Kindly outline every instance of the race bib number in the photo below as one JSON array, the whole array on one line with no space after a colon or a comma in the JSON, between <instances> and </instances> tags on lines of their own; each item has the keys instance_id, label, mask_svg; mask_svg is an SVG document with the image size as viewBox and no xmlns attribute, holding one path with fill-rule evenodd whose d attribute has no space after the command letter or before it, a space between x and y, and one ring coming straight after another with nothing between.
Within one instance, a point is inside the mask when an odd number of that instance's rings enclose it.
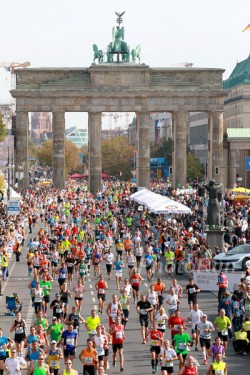
<instances>
[{"instance_id":1,"label":"race bib number","mask_svg":"<svg viewBox=\"0 0 250 375\"><path fill-rule=\"evenodd\" d=\"M96 330L90 330L90 334L95 335L96 334Z\"/></svg>"},{"instance_id":2,"label":"race bib number","mask_svg":"<svg viewBox=\"0 0 250 375\"><path fill-rule=\"evenodd\" d=\"M99 289L99 294L105 294L105 289Z\"/></svg>"},{"instance_id":3,"label":"race bib number","mask_svg":"<svg viewBox=\"0 0 250 375\"><path fill-rule=\"evenodd\" d=\"M66 340L66 344L70 346L74 346L74 338L67 338Z\"/></svg>"},{"instance_id":4,"label":"race bib number","mask_svg":"<svg viewBox=\"0 0 250 375\"><path fill-rule=\"evenodd\" d=\"M147 313L146 309L141 309L140 312L140 314L144 315L148 314Z\"/></svg>"},{"instance_id":5,"label":"race bib number","mask_svg":"<svg viewBox=\"0 0 250 375\"><path fill-rule=\"evenodd\" d=\"M221 334L224 336L228 335L228 329L225 329L221 331Z\"/></svg>"},{"instance_id":6,"label":"race bib number","mask_svg":"<svg viewBox=\"0 0 250 375\"><path fill-rule=\"evenodd\" d=\"M117 331L116 334L116 339L122 339L123 338L123 334L122 331Z\"/></svg>"},{"instance_id":7,"label":"race bib number","mask_svg":"<svg viewBox=\"0 0 250 375\"><path fill-rule=\"evenodd\" d=\"M195 288L190 288L189 290L189 294L192 294L196 292Z\"/></svg>"},{"instance_id":8,"label":"race bib number","mask_svg":"<svg viewBox=\"0 0 250 375\"><path fill-rule=\"evenodd\" d=\"M187 347L186 343L179 343L179 349L182 350L186 350L187 348Z\"/></svg>"},{"instance_id":9,"label":"race bib number","mask_svg":"<svg viewBox=\"0 0 250 375\"><path fill-rule=\"evenodd\" d=\"M215 370L215 374L218 375L224 375L224 370Z\"/></svg>"},{"instance_id":10,"label":"race bib number","mask_svg":"<svg viewBox=\"0 0 250 375\"><path fill-rule=\"evenodd\" d=\"M16 333L19 334L23 334L24 330L23 331L23 327L20 327L16 328Z\"/></svg>"},{"instance_id":11,"label":"race bib number","mask_svg":"<svg viewBox=\"0 0 250 375\"><path fill-rule=\"evenodd\" d=\"M51 360L53 361L50 361L50 367L54 368L55 367L59 367L59 361L55 360Z\"/></svg>"},{"instance_id":12,"label":"race bib number","mask_svg":"<svg viewBox=\"0 0 250 375\"><path fill-rule=\"evenodd\" d=\"M152 340L151 343L152 346L158 346L158 340Z\"/></svg>"},{"instance_id":13,"label":"race bib number","mask_svg":"<svg viewBox=\"0 0 250 375\"><path fill-rule=\"evenodd\" d=\"M92 357L85 357L84 360L86 365L92 365Z\"/></svg>"}]
</instances>

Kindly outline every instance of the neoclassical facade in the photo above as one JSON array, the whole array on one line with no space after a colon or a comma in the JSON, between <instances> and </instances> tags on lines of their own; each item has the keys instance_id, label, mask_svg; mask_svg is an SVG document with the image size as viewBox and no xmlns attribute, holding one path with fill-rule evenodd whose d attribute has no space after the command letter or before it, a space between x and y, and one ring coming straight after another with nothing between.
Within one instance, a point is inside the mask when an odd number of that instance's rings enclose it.
<instances>
[{"instance_id":1,"label":"neoclassical facade","mask_svg":"<svg viewBox=\"0 0 250 375\"><path fill-rule=\"evenodd\" d=\"M63 188L65 181L65 112L88 112L89 156L89 181L90 191L95 194L101 187L102 158L101 153L101 124L102 112L136 112L136 166L137 186L149 187L150 173L150 139L149 135L150 117L150 112L171 112L173 127L173 186L186 184L187 171L186 154L187 149L188 117L188 112L208 112L208 179L212 178L219 182L223 180L223 113L226 94L223 88L222 75L225 70L212 68L151 68L144 64L120 63L106 63L84 68L42 68L16 69L16 89L11 91L12 95L16 100L16 157L15 166L24 172L23 186L28 185L28 112L52 112L53 144L53 185L58 188Z\"/></svg>"}]
</instances>

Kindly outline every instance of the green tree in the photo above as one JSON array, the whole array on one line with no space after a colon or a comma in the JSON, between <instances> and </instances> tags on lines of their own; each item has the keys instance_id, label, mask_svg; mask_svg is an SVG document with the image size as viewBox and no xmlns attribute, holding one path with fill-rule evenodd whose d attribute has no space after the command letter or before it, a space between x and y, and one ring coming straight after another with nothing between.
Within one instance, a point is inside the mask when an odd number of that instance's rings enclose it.
<instances>
[{"instance_id":1,"label":"green tree","mask_svg":"<svg viewBox=\"0 0 250 375\"><path fill-rule=\"evenodd\" d=\"M172 164L172 140L171 138L165 139L167 138L161 138L160 143L152 146L150 152L150 157L153 158L165 158L167 161L169 166L170 165Z\"/></svg>"},{"instance_id":2,"label":"green tree","mask_svg":"<svg viewBox=\"0 0 250 375\"><path fill-rule=\"evenodd\" d=\"M107 139L103 140L102 145L102 167L103 171L112 176L120 177L120 175L123 180L127 180L131 178L132 164L134 152L134 148L129 143L127 137L117 137L109 140Z\"/></svg>"},{"instance_id":3,"label":"green tree","mask_svg":"<svg viewBox=\"0 0 250 375\"><path fill-rule=\"evenodd\" d=\"M2 115L0 112L0 142L2 142L5 138L6 134L5 123Z\"/></svg>"},{"instance_id":4,"label":"green tree","mask_svg":"<svg viewBox=\"0 0 250 375\"><path fill-rule=\"evenodd\" d=\"M81 171L81 161L79 157L80 150L77 147L74 143L68 140L66 140L65 145L65 173L67 177L71 172L77 172ZM37 149L36 154L37 159L39 164L41 165L45 165L49 167L52 167L52 146L53 148L52 140L49 140L45 142Z\"/></svg>"},{"instance_id":5,"label":"green tree","mask_svg":"<svg viewBox=\"0 0 250 375\"><path fill-rule=\"evenodd\" d=\"M192 153L188 153L187 156L187 176L188 180L192 180L192 181L198 178L200 180L203 176L204 175L203 170L203 166L200 162L198 158L195 157Z\"/></svg>"}]
</instances>

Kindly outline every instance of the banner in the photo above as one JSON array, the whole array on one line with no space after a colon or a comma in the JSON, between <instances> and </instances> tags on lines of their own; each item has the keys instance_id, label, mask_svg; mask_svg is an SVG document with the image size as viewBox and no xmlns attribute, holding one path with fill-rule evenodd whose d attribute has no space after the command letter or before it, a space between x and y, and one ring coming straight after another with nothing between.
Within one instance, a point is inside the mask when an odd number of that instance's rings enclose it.
<instances>
[{"instance_id":1,"label":"banner","mask_svg":"<svg viewBox=\"0 0 250 375\"><path fill-rule=\"evenodd\" d=\"M218 271L214 271L210 270L212 271L194 271L193 275L194 281L194 282L201 290L202 291L207 291L218 292L219 287L217 286L219 272ZM228 291L233 292L235 288L235 285L240 283L240 279L244 277L246 273L242 272L236 272L232 273L224 272L228 279Z\"/></svg>"}]
</instances>

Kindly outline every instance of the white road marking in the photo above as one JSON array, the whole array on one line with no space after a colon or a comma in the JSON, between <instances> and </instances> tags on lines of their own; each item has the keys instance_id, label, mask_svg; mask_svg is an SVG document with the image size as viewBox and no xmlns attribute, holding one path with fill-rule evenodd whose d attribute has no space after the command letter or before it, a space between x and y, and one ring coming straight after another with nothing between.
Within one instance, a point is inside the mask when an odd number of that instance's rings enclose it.
<instances>
[{"instance_id":1,"label":"white road marking","mask_svg":"<svg viewBox=\"0 0 250 375\"><path fill-rule=\"evenodd\" d=\"M90 289L92 289L92 284L89 284Z\"/></svg>"},{"instance_id":2,"label":"white road marking","mask_svg":"<svg viewBox=\"0 0 250 375\"><path fill-rule=\"evenodd\" d=\"M147 287L148 287L148 284L146 283L143 284Z\"/></svg>"},{"instance_id":3,"label":"white road marking","mask_svg":"<svg viewBox=\"0 0 250 375\"><path fill-rule=\"evenodd\" d=\"M94 297L92 299L95 304L95 300L96 301Z\"/></svg>"},{"instance_id":4,"label":"white road marking","mask_svg":"<svg viewBox=\"0 0 250 375\"><path fill-rule=\"evenodd\" d=\"M94 295L94 291L90 291L91 295Z\"/></svg>"}]
</instances>

